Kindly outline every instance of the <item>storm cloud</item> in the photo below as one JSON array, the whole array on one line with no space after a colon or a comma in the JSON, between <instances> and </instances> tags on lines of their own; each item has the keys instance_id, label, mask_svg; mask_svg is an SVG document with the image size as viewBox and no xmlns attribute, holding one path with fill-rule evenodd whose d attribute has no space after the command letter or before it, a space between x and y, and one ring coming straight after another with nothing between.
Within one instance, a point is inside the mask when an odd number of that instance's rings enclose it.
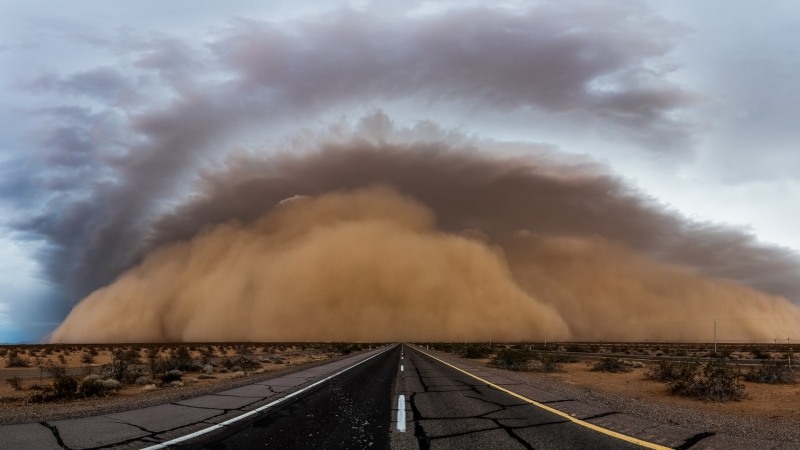
<instances>
[{"instance_id":1,"label":"storm cloud","mask_svg":"<svg viewBox=\"0 0 800 450\"><path fill-rule=\"evenodd\" d=\"M798 264L793 254L759 246L742 232L695 223L666 211L589 162L547 161L548 149L538 148L539 158L489 158L491 142L454 143L430 139L437 129L430 124L420 124L422 140L414 140L415 129L396 129L381 112L367 117L351 135L337 133L308 148L301 147L269 157L250 155L232 156L223 169L205 173L192 199L154 225L142 263L80 303L53 336L55 341L184 340L439 340L538 339L545 330L554 339L703 339L712 320L720 320L728 339L759 340L791 332L800 318L800 309L785 298L766 294L743 284L778 293L788 286L773 282L776 271L798 274ZM795 284L783 295L797 294Z\"/></svg>"},{"instance_id":2,"label":"storm cloud","mask_svg":"<svg viewBox=\"0 0 800 450\"><path fill-rule=\"evenodd\" d=\"M707 99L673 79L672 49L689 31L636 1L599 5L577 2L539 2L523 6L386 6L378 3L285 17L237 17L191 37L127 28L100 37L89 30L73 30L80 43L108 56L105 62L82 63L79 57L58 69L46 68L17 80L18 94L28 96L28 127L22 130L25 153L5 160L0 190L9 210L4 226L16 235L41 244L37 257L46 279L57 288L64 309L87 297L112 304L116 288L97 289L122 281L171 247L195 242L206 231L237 221L245 235L253 224L268 221L281 201L301 195L316 199L380 185L429 212L436 222L423 232L455 239L469 236L477 252L495 252L497 271L511 274L503 282L524 290L531 302L559 310L558 301L530 287L514 261L534 256L512 256L506 243L523 235L549 243L572 238L620 261L649 261L660 271L684 270L701 283L733 283L725 298L752 287L753 304L772 303L771 295L800 300L799 261L794 252L760 243L756 237L738 229L684 217L643 194L591 157L571 154L552 136L570 134L590 148L593 142L633 149L644 158L676 164L692 159L697 133L705 127L689 110ZM528 131L528 140L483 135L504 124ZM586 336L575 323L564 336ZM188 337L162 332L147 339ZM647 300L654 304L682 294Z\"/></svg>"}]
</instances>

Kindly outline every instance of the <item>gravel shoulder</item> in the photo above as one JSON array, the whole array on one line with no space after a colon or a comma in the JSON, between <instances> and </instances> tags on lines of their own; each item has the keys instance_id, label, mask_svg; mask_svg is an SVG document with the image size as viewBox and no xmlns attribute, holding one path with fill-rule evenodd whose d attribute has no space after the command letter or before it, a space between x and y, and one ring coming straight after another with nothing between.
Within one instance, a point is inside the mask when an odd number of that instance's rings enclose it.
<instances>
[{"instance_id":1,"label":"gravel shoulder","mask_svg":"<svg viewBox=\"0 0 800 450\"><path fill-rule=\"evenodd\" d=\"M532 387L565 396L587 404L601 407L658 423L673 425L695 430L700 429L726 435L745 438L800 443L800 422L796 415L782 415L786 411L800 409L797 395L785 396L780 405L773 403L774 413L767 413L769 406L758 408L753 401L744 400L740 402L721 403L700 401L668 395L665 386L658 382L644 379L643 369L627 374L590 373L597 381L587 381L587 377L581 376L580 362L569 366L566 373L515 372L490 366L487 360L472 360L448 354L449 358L456 358L465 364L476 365L495 374ZM750 395L762 396L771 389L780 389L784 387L754 386L759 391ZM608 380L614 385L614 389L603 388L609 385ZM782 398L778 391L770 398ZM799 388L791 386L793 393Z\"/></svg>"}]
</instances>

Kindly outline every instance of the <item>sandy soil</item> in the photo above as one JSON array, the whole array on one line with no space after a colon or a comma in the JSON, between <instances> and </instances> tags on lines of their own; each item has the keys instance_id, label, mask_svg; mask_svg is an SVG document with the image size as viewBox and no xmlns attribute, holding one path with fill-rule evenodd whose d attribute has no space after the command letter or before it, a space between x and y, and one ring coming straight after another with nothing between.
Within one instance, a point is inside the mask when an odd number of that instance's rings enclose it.
<instances>
[{"instance_id":1,"label":"sandy soil","mask_svg":"<svg viewBox=\"0 0 800 450\"><path fill-rule=\"evenodd\" d=\"M767 419L781 419L785 421L794 421L800 425L800 384L769 384L748 382L744 381L746 396L742 401L720 402L702 401L670 394L664 383L646 378L645 373L651 365L647 365L643 368L635 368L631 372L613 373L592 371L586 361L563 364L563 371L553 373L531 372L513 372L518 376L533 378L546 377L567 384L605 393L687 409L697 410L709 414L722 414L744 418ZM473 360L489 368L490 359Z\"/></svg>"},{"instance_id":2,"label":"sandy soil","mask_svg":"<svg viewBox=\"0 0 800 450\"><path fill-rule=\"evenodd\" d=\"M19 422L19 416L39 417L42 413L57 416L84 415L88 412L102 410L109 405L114 409L124 409L127 402L134 408L144 403L150 404L157 403L162 398L169 402L172 397L187 397L226 388L231 385L245 383L252 379L261 378L339 357L342 349L328 344L298 345L226 345L214 345L190 346L192 358L200 363L199 368L207 364L214 367L209 373L199 370L184 371L180 385L165 385L155 378L154 385L123 384L121 388L107 396L86 398L79 395L73 399L52 401L45 404L32 404L28 399L39 391L39 387L49 385L54 380L45 368L47 360L62 363L66 366L69 374L81 381L89 373L102 373L102 366L111 362L113 347L103 346L71 346L65 350L52 348L45 352L42 347L5 347L6 352L0 361L0 423ZM224 367L225 358L235 359L242 356L257 362L258 366L243 371ZM138 351L140 363L129 366L147 372L148 363L148 347L123 347ZM17 350L19 356L28 360L29 367L7 367L11 350ZM166 345L157 354L158 359L167 360L176 349L178 345ZM18 377L19 389L15 388L9 380ZM92 363L87 363L85 357L92 352Z\"/></svg>"},{"instance_id":3,"label":"sandy soil","mask_svg":"<svg viewBox=\"0 0 800 450\"><path fill-rule=\"evenodd\" d=\"M715 414L727 414L757 418L784 418L800 422L800 384L768 384L744 382L747 396L744 400L723 403L699 401L683 397L670 395L663 383L645 378L646 368L639 368L627 373L592 372L585 362L564 364L565 372L548 374L548 376L566 383L643 400L664 403L682 407L689 407Z\"/></svg>"}]
</instances>

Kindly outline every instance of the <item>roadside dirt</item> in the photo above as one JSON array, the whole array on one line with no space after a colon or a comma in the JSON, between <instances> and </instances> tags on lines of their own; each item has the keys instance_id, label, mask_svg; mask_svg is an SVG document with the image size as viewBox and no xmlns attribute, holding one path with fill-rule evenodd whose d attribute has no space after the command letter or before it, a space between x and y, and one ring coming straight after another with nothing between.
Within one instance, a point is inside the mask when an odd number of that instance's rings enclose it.
<instances>
[{"instance_id":1,"label":"roadside dirt","mask_svg":"<svg viewBox=\"0 0 800 450\"><path fill-rule=\"evenodd\" d=\"M72 346L44 351L42 345L35 349L20 347L4 347L7 351L0 361L0 423L18 423L55 418L74 417L135 408L196 396L268 378L341 357L343 348L327 344L267 345L186 345L195 367L182 371L180 383L164 383L155 375L148 384L122 384L120 388L103 396L86 397L79 394L70 399L62 399L39 403L31 402L30 398L54 380L45 368L48 360L65 366L69 374L80 381L88 374L103 374L105 367L112 362L112 352L119 349L133 350L129 369L149 376L149 364L152 359L163 362L175 357L175 353L181 344L121 347L101 346ZM12 353L27 361L28 367L7 367ZM253 362L252 367L246 368L235 367L241 357ZM158 350L155 358L149 357L153 347ZM85 362L89 354L93 355L91 363Z\"/></svg>"},{"instance_id":2,"label":"roadside dirt","mask_svg":"<svg viewBox=\"0 0 800 450\"><path fill-rule=\"evenodd\" d=\"M781 418L800 421L800 384L768 384L744 382L747 396L744 400L721 403L701 401L678 396L670 395L664 383L644 378L647 368L637 368L630 372L618 373L592 372L585 362L563 364L566 372L546 374L548 376L566 383L643 400L670 404L675 406L699 409L711 414L728 414L746 417L761 418Z\"/></svg>"}]
</instances>

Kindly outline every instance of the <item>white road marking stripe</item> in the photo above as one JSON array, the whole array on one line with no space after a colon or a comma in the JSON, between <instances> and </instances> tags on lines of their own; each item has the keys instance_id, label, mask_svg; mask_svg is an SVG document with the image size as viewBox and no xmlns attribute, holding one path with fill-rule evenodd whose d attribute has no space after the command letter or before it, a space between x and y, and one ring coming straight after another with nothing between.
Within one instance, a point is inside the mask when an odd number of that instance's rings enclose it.
<instances>
[{"instance_id":1,"label":"white road marking stripe","mask_svg":"<svg viewBox=\"0 0 800 450\"><path fill-rule=\"evenodd\" d=\"M393 348L389 348L359 362L295 392L241 415L196 432L167 441L146 448L143 450L153 450L166 448L170 446L208 433L225 427L238 421L256 414L269 408L301 394L373 358ZM405 430L405 422L403 422L403 427Z\"/></svg>"},{"instance_id":2,"label":"white road marking stripe","mask_svg":"<svg viewBox=\"0 0 800 450\"><path fill-rule=\"evenodd\" d=\"M403 370L404 372L404 367L401 363L400 368L401 373Z\"/></svg>"},{"instance_id":3,"label":"white road marking stripe","mask_svg":"<svg viewBox=\"0 0 800 450\"><path fill-rule=\"evenodd\" d=\"M405 396L401 394L398 398L397 427L398 432L406 432L405 405Z\"/></svg>"}]
</instances>

